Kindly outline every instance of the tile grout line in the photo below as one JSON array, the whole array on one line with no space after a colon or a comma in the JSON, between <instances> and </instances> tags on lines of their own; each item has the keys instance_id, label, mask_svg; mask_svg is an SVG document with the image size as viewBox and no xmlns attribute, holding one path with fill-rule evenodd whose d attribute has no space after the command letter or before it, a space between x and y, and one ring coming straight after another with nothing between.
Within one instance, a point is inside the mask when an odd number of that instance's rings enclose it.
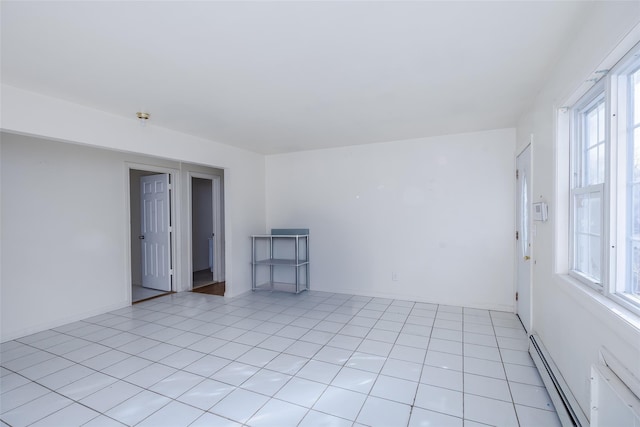
<instances>
[{"instance_id":1,"label":"tile grout line","mask_svg":"<svg viewBox=\"0 0 640 427\"><path fill-rule=\"evenodd\" d=\"M408 323L412 312L416 307L417 302L411 302L411 306L406 313L396 312L394 308L394 303L401 300L389 299L384 298L390 302L385 305L384 311L374 310L380 313L375 319L375 322L369 326L365 327L367 332L364 336L350 335L343 334L347 337L355 338L360 340L359 344L354 350L350 344L346 349L343 345L338 346L337 344L334 346L330 344L331 340L340 335L341 330L347 326L354 318L359 317L370 319L372 317L362 316L357 316L365 310L367 305L377 300L368 296L366 304L364 301L357 305L357 312L355 304L351 309L354 310L354 313L349 313L349 319L345 321L342 317L340 322L335 322L343 326L340 329L334 332L321 329L315 329L315 326L323 322L332 322L331 316L338 313L342 316L346 316L347 310L340 310L344 307L351 301L355 302L352 295L347 299L341 299L339 304L335 304L339 301L332 299L332 294L317 300L313 300L313 305L311 299L305 302L305 312L296 311L294 315L292 311L296 310L296 306L288 300L283 304L274 304L271 300L272 306L268 311L274 314L268 318L270 319L281 315L289 318L283 318L273 323L274 327L279 326L279 329L269 332L261 332L265 337L251 338L256 342L250 341L237 341L237 339L243 336L254 332L249 324L239 328L242 332L231 340L218 338L215 334L221 330L217 330L212 333L206 334L199 332L194 332L191 330L177 328L173 328L181 332L176 337L191 333L201 337L196 341L187 345L181 343L177 352L183 350L187 350L198 353L202 356L184 366L177 368L174 366L165 364L160 361L154 360L139 356L140 352L133 353L121 350L117 347L113 347L103 344L102 341L118 335L127 333L145 338L144 335L141 335L142 331L138 332L131 332L131 330L143 328L147 325L154 324L159 324L152 320L147 320L143 317L151 318L152 314L144 314L141 316L136 316L134 312L130 310L127 316L120 314L105 313L113 316L117 316L125 319L117 324L111 324L107 326L99 323L107 323L110 318L102 318L93 322L87 320L83 321L86 325L81 324L77 327L72 329L65 329L62 333L61 331L51 330L59 336L65 336L70 337L69 341L74 340L79 340L86 341L88 344L77 349L72 350L60 355L53 353L48 349L41 349L32 345L41 341L54 338L55 337L46 337L41 340L33 341L29 343L25 343L17 340L15 342L23 346L34 349L33 355L37 352L47 353L53 357L57 357L72 362L73 365L47 374L43 378L57 373L74 366L81 366L90 370L94 373L100 373L110 377L117 381L121 381L125 383L131 384L142 389L136 396L145 390L168 398L168 402L147 416L143 420L151 416L173 402L177 402L199 410L203 411L203 415L210 410L221 401L224 397L213 405L212 407L205 411L199 408L195 407L188 403L178 401L176 397L165 396L160 393L153 392L150 388L175 374L181 372L192 373L184 369L208 356L216 357L220 357L214 354L215 350L231 343L245 345L249 348L234 358L221 357L228 361L227 365L234 363L244 363L237 360L249 352L256 349L278 353L267 364L263 364L256 362L256 364L248 363L248 365L258 370L255 373L245 379L237 386L233 384L228 384L232 387L238 388L256 393L266 397L267 403L273 399L299 406L295 403L285 401L275 397L279 390L286 386L296 375L295 373L292 375L287 374L267 368L268 364L274 359L282 355L294 355L285 352L288 348L297 343L313 344L311 342L301 340L303 335L294 340L290 345L281 350L274 350L270 348L260 347L263 342L271 338L277 338L290 339L283 336L275 335L284 328L295 324L297 320L304 318L308 313L312 312L320 305L325 305L319 311L324 314L321 318L313 317L307 317L319 321L313 326L303 328L306 330L305 335L311 331L314 331L330 335L329 340L321 345L312 355L302 357L307 360L304 365L300 369L306 366L312 360L323 361L320 359L313 359L314 356L324 349L334 349L347 351L351 356L356 353L359 346L366 339L380 343L388 343L391 348L385 358L384 365L391 360L406 361L403 359L398 359L390 356L395 346L400 345L398 341L405 327L410 324L418 327L417 323ZM168 300L176 303L173 305L168 303L160 302L153 304L157 310L152 310L147 306L139 308L143 310L163 314L163 316L155 320L165 319L174 316L178 309L173 307L178 306L182 307L190 311L190 317L183 317L183 322L198 320L198 310L201 314L207 312L202 309L206 306L210 312L220 309L219 317L227 315L235 316L240 321L249 320L261 309L256 307L260 306L264 307L265 302L256 303L255 301L240 300L235 304L226 305L202 303L196 304L186 299L178 300L178 298L171 298ZM270 394L261 392L256 392L241 387L257 373L263 371L276 372L281 375L291 376L285 383L274 392ZM171 374L156 381L148 387L143 387L128 381L127 378L147 368L156 364L168 367L175 371ZM149 363L141 368L129 373L124 378L119 378L109 374L104 373L103 370L125 360L128 360L135 356L144 360ZM113 350L128 356L121 361L109 365L98 370L89 366L82 364L86 361L105 354ZM104 345L108 350L86 359L79 362L69 359L65 355L93 345ZM431 320L431 328L427 337L427 343L422 360L420 371L420 378L424 372L426 358L431 347L435 324L438 319L438 315L441 311L440 305L436 305L436 310L432 312L434 316ZM100 333L101 330L93 331L80 336L74 335L70 335L76 330L87 327L92 325L100 326L102 330L113 330L115 334L106 338L100 339L100 341L90 338L86 338ZM199 350L195 350L190 347L207 339L212 338L225 342L211 351ZM391 329L383 329L383 327L391 327L393 324L382 325L381 327L377 327L379 323L383 321L392 322L396 322L397 319L388 320L383 317L387 314L393 314L395 315L402 314L404 318L398 331ZM464 396L464 378L465 360L464 331L466 322L464 308L460 307L462 319L461 323L462 327L462 339L460 343L462 347L461 355L462 361L463 391L463 398ZM385 341L384 336L378 336L374 338L367 338L371 332L376 331L395 333L393 342ZM382 366L380 371L374 372L362 370L364 372L369 372L375 375L375 379L369 391L365 394L366 398L372 397L371 393L376 384L379 380L385 365ZM202 376L201 374L191 373L201 378L201 381L194 385L179 396L180 397L203 382L209 379L213 380L212 376L217 372L225 367L221 367L209 376ZM132 325L132 329L119 329L111 327L125 322L144 323L140 326ZM341 363L328 362L324 362L338 366L338 371L331 379L332 382L337 376L347 365L349 358ZM413 397L413 404L410 405L409 422L410 422L417 395L417 391L421 384L419 377L416 386L416 392ZM313 407L324 392L323 392L310 407L300 406L306 410L300 422L311 412ZM10 373L14 373L28 381L41 385L37 380L33 381L16 371L3 367ZM495 329L494 319L489 310L487 310L493 331L494 338L497 342L497 337ZM149 338L159 343L143 351L142 353L157 347L161 344L169 344L165 341L160 341L159 339ZM503 372L505 368L503 356L498 344L497 348L503 370ZM42 386L46 389L66 398L67 397L48 387ZM328 384L321 383L313 380L309 380L322 385L325 389L331 385L331 382ZM361 407L356 416L356 421L362 411L364 407ZM510 389L511 400L515 411L515 404L513 401L513 396ZM264 405L255 411L249 419L262 409ZM69 399L85 407L87 406L74 399ZM44 362L40 362L23 368L26 369ZM384 399L396 403L396 401L385 397ZM90 408L93 411L97 412L101 415L105 414ZM283 320L287 320L288 323L278 323ZM73 382L79 381L87 377L87 376L78 379ZM464 398L463 399L463 420L464 418ZM327 311L328 306L332 307L331 311ZM354 367L349 368L358 370L360 368ZM162 309L170 309L170 311L162 311ZM393 378L401 379L393 374ZM334 384L333 387L343 388ZM120 345L120 347L127 345L127 343ZM28 404L32 400L22 404ZM399 305L398 308L403 307L403 305ZM96 318L104 315L94 316ZM67 408L70 404L61 409ZM57 411L46 416L59 412ZM114 406L119 406L122 402ZM225 326L232 327L230 324ZM417 316L421 319L423 316ZM54 347L59 344L53 344ZM408 347L416 348L410 345ZM92 395L100 390L90 394ZM16 346L16 350L20 348ZM511 384L507 381L509 386Z\"/></svg>"},{"instance_id":2,"label":"tile grout line","mask_svg":"<svg viewBox=\"0 0 640 427\"><path fill-rule=\"evenodd\" d=\"M462 351L462 413L463 425L465 420L465 393L466 395L465 388L465 349L464 351L465 343L465 326L464 317L465 319L464 307L462 310L462 339L461 343Z\"/></svg>"},{"instance_id":3,"label":"tile grout line","mask_svg":"<svg viewBox=\"0 0 640 427\"><path fill-rule=\"evenodd\" d=\"M20 342L23 345L28 346L35 349L39 351L42 351L51 354L55 357L59 357L74 363L74 364L83 366L94 371L94 373L100 373L115 379L117 381L115 382L121 381L125 382L134 386L141 388L142 390L134 395L135 396L131 396L131 398L140 394L145 390L149 391L151 390L147 387L142 387L137 384L135 384L125 380L128 376L133 375L138 372L139 372L147 367L142 368L131 373L125 377L123 378L114 377L114 376L107 374L101 371L98 371L90 367L88 367L80 362L76 362L70 359L64 358L64 354L60 355L55 354L50 352L45 349L41 349L33 346L29 344L18 341L16 342ZM4 368L30 381L35 383L40 386L60 396L64 397L89 409L95 412L99 412L94 409L87 406L78 400L72 399L57 392L57 391L50 388L38 382L38 380L33 380L26 377L18 372L12 370L8 368ZM139 357L139 356L128 353L125 352L120 350L115 350L118 348L110 347L111 350L121 351L122 352L129 355L128 359L123 359L123 361L129 359L133 357ZM74 336L63 332L55 331L56 332L63 335L71 336L72 338L79 339L84 339L81 337ZM38 398L28 401L17 407L12 409L12 410L16 409L21 406L25 405L39 398L38 396ZM97 393L104 389L99 389L101 390L96 390L95 392L83 397L83 399ZM45 376L43 378L49 375L54 374L68 368L63 368L59 370ZM105 412L101 412L100 411L98 416L103 415L108 417L112 419L114 419L106 415L106 411ZM108 411L125 402L120 402L107 410ZM28 369L28 368L39 364L44 362L41 362L37 363L33 364L35 365L30 365L24 368L24 369ZM160 363L152 360L146 359L144 360L148 360L153 364L158 363ZM167 396L161 395L161 396L169 398L171 401L175 401L177 399L170 398ZM115 363L104 368L102 369L105 369L116 364L121 362L115 362ZM154 413L158 411L167 405L163 405L160 409L159 407L158 410L153 412ZM120 333L122 333L126 332L130 333L132 332L126 331L120 331ZM203 381L209 378L211 377L203 377ZM162 381L162 379L150 386L150 387L158 383L158 382ZM176 371L176 372L181 371L183 371L183 369L177 369ZM167 366L176 369L176 368L175 368L171 366L162 364L164 365L162 366ZM79 326L81 327L75 328L72 330L79 329L83 326ZM202 358L198 359L193 362L194 364L196 362ZM204 357L209 354L203 354L203 358ZM189 332L187 331L183 331L183 333ZM86 377L76 380L78 381ZM72 403L64 407L72 405ZM188 347L183 347L184 350ZM76 350L71 350L73 351L67 352L69 353ZM47 416L53 415L53 413L48 415ZM174 375L172 373L168 376ZM40 420L37 420L33 422L37 422ZM146 367L151 366L150 364ZM164 379L165 379L169 376L163 378ZM64 409L65 408L61 408L60 410ZM58 412L59 411L55 411L54 413ZM66 331L68 332L72 331L71 329L70 331ZM151 391L152 393L156 393L152 391ZM233 384L229 385L233 386ZM166 404L168 405L170 402ZM233 363L233 360L232 362L229 363ZM239 386L236 387L240 387L240 384ZM152 414L148 415L151 416ZM120 322L123 323L125 322ZM150 323L152 322L147 322ZM127 344L122 344L125 345ZM184 371L187 372L189 371ZM184 402L179 402L182 403ZM196 408L199 409L201 408Z\"/></svg>"},{"instance_id":4,"label":"tile grout line","mask_svg":"<svg viewBox=\"0 0 640 427\"><path fill-rule=\"evenodd\" d=\"M250 416L247 420L247 422L249 421L263 408L273 399L280 400L275 397L276 392L273 396L268 396L264 395L262 396L268 397L268 400ZM322 395L322 393L316 400L309 408L304 408L306 409L306 413L305 414L302 418L300 422L307 416L312 409L315 404L319 400ZM312 359L313 361L313 354L309 360L296 372L298 372L304 368ZM292 375L290 379L278 390L280 390L288 384L295 376L296 375ZM244 381L237 386L236 385L236 390L237 388L241 388L242 384L243 384L251 378L251 376ZM298 318L302 317L304 314L302 314L295 319L285 325L285 326L289 326L290 325ZM305 314L307 313L321 303L317 303L314 307L311 307L307 309ZM300 341L300 338L305 335L302 335L302 336L295 340L295 342L302 342L304 343L308 341ZM326 346L326 344L323 345L323 346L314 353L314 355L316 354ZM319 322L318 323L325 320L332 312L327 312L330 314L328 314ZM223 398L218 402L211 407L210 409L211 409L223 400L225 399ZM298 406L301 406L290 402L283 401L284 402ZM313 330L310 328L304 328L310 331ZM284 354L284 349L281 353L279 354ZM317 381L309 380L310 381L316 382ZM338 307L342 306L344 303L339 306ZM247 423L243 423L244 426ZM327 387L330 385L326 385ZM263 393L259 393L257 394L261 394ZM242 354L246 354L246 351L245 353ZM351 316L354 317L356 316ZM253 347L256 348L258 347ZM318 383L321 384L323 383Z\"/></svg>"},{"instance_id":5,"label":"tile grout line","mask_svg":"<svg viewBox=\"0 0 640 427\"><path fill-rule=\"evenodd\" d=\"M508 379L505 367L505 363L502 356L502 349L498 340L498 337L496 333L494 321L493 316L490 311L491 324L493 329L500 358L502 365L502 369L505 375L505 379L509 392L514 413L518 426L520 426L520 422L516 408L515 402L514 400L510 382Z\"/></svg>"}]
</instances>

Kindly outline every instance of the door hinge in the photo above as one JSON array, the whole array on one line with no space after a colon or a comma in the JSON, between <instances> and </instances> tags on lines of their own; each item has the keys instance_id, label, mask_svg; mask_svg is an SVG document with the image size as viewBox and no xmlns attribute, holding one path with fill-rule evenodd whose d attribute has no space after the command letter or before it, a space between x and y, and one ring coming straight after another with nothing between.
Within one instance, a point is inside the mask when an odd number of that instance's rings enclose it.
<instances>
[{"instance_id":1,"label":"door hinge","mask_svg":"<svg viewBox=\"0 0 640 427\"><path fill-rule=\"evenodd\" d=\"M519 298L519 294L517 291L515 295L515 299L517 302Z\"/></svg>"},{"instance_id":2,"label":"door hinge","mask_svg":"<svg viewBox=\"0 0 640 427\"><path fill-rule=\"evenodd\" d=\"M519 232L517 231L516 230L515 235L516 240L519 240Z\"/></svg>"},{"instance_id":3,"label":"door hinge","mask_svg":"<svg viewBox=\"0 0 640 427\"><path fill-rule=\"evenodd\" d=\"M519 179L519 170L516 169L516 179Z\"/></svg>"}]
</instances>

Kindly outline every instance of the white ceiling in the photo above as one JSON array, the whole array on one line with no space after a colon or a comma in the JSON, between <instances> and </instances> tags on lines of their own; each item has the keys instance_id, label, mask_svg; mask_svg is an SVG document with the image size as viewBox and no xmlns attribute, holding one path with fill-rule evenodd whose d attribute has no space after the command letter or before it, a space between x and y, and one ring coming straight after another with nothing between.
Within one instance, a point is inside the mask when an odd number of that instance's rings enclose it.
<instances>
[{"instance_id":1,"label":"white ceiling","mask_svg":"<svg viewBox=\"0 0 640 427\"><path fill-rule=\"evenodd\" d=\"M263 153L275 153L404 139L515 126L518 117L527 108L592 2L548 1L298 2L115 2L1 1L2 82L135 119L135 111L150 111L152 124Z\"/></svg>"}]
</instances>

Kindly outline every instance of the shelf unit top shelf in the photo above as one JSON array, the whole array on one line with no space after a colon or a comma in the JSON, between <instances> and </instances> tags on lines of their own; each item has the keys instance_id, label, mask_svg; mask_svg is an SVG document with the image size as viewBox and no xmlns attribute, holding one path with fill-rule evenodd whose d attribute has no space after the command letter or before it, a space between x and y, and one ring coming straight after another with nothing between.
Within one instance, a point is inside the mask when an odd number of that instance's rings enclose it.
<instances>
[{"instance_id":1,"label":"shelf unit top shelf","mask_svg":"<svg viewBox=\"0 0 640 427\"><path fill-rule=\"evenodd\" d=\"M253 235L250 237L255 238L294 238L296 237L300 238L302 237L306 238L310 236L307 234L299 234L283 235L279 235L265 234L263 235Z\"/></svg>"},{"instance_id":2,"label":"shelf unit top shelf","mask_svg":"<svg viewBox=\"0 0 640 427\"><path fill-rule=\"evenodd\" d=\"M308 260L300 260L296 263L296 259L270 259L266 258L268 259L259 260L252 262L256 265L273 265L296 266L300 266L308 264Z\"/></svg>"}]
</instances>

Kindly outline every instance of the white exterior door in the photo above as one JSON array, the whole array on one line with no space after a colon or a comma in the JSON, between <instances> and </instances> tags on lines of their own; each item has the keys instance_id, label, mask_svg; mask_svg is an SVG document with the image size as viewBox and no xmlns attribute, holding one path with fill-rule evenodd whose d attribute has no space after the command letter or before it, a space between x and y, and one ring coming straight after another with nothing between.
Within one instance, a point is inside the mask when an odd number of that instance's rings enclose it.
<instances>
[{"instance_id":1,"label":"white exterior door","mask_svg":"<svg viewBox=\"0 0 640 427\"><path fill-rule=\"evenodd\" d=\"M141 177L141 229L142 235L140 236L142 247L142 286L149 288L166 291L171 291L171 257L170 234L171 230L170 221L170 195L169 174L158 174Z\"/></svg>"},{"instance_id":2,"label":"white exterior door","mask_svg":"<svg viewBox=\"0 0 640 427\"><path fill-rule=\"evenodd\" d=\"M516 235L516 254L517 258L516 265L517 274L516 297L516 311L528 334L531 328L531 218L531 176L530 172L531 164L531 144L517 157L516 165L517 169L516 222L517 226Z\"/></svg>"}]
</instances>

